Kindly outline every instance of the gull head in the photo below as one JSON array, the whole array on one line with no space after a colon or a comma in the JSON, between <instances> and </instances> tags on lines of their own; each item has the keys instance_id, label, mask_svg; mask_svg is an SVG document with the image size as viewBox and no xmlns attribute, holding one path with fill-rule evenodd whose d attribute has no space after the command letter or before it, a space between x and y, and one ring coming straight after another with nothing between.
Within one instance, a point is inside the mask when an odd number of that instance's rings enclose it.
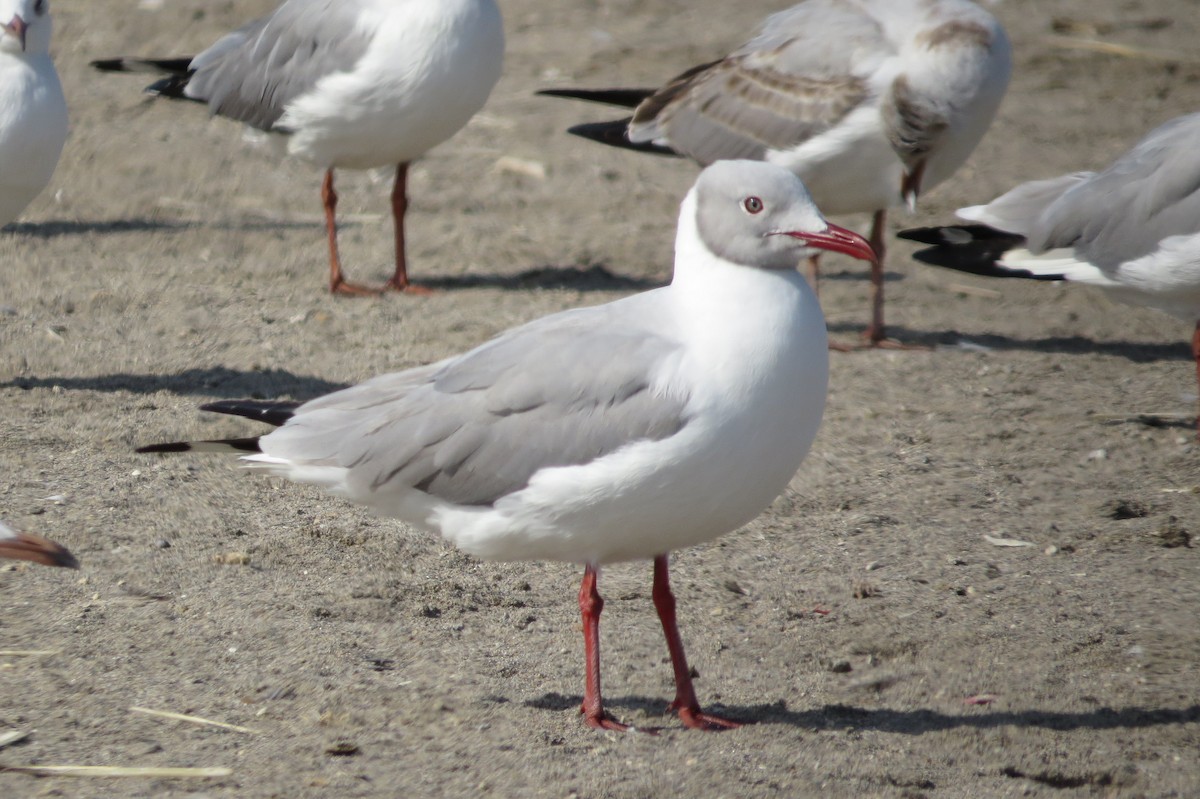
<instances>
[{"instance_id":1,"label":"gull head","mask_svg":"<svg viewBox=\"0 0 1200 799\"><path fill-rule=\"evenodd\" d=\"M44 53L49 51L51 28L49 0L0 0L0 50L15 53Z\"/></svg>"},{"instance_id":2,"label":"gull head","mask_svg":"<svg viewBox=\"0 0 1200 799\"><path fill-rule=\"evenodd\" d=\"M700 238L709 251L727 261L744 266L773 270L794 269L803 258L829 251L842 253L858 259L876 262L877 256L865 238L853 232L827 222L818 209L800 179L784 168L758 161L717 161L702 172L695 185L696 225Z\"/></svg>"}]
</instances>

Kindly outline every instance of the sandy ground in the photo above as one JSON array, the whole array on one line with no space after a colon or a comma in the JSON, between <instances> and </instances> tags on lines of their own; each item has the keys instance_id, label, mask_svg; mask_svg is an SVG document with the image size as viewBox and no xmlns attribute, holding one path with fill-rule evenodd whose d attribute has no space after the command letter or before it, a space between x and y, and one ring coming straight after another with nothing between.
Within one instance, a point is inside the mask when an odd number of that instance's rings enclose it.
<instances>
[{"instance_id":1,"label":"sandy ground","mask_svg":"<svg viewBox=\"0 0 1200 799\"><path fill-rule=\"evenodd\" d=\"M677 203L696 173L692 164L606 150L561 133L605 110L532 96L543 85L652 84L734 47L777 2L502 0L510 43L505 75L483 115L414 168L411 223L413 272L443 290L428 299L345 300L328 297L316 169L244 143L241 128L192 108L143 99L140 79L91 74L86 60L106 55L192 52L274 3L178 1L147 11L131 0L56 1L56 56L72 109L72 135L52 186L0 240L0 515L65 543L84 561L81 573L20 566L0 571L0 731L28 731L26 742L0 750L0 763L230 767L233 776L212 780L40 778L0 772L3 797L771 796L900 797L1200 796L1200 547L1168 546L1200 532L1198 450L1191 433L1197 394L1184 323L1071 288L958 277L912 263L899 243L890 270L888 315L898 337L931 350L835 355L826 426L786 495L747 528L674 558L682 628L705 704L758 724L725 735L688 732L660 714L672 690L645 563L605 571L605 687L612 710L628 722L666 726L662 736L596 734L578 720L583 658L575 601L579 569L559 564L480 564L435 539L311 490L244 473L225 458L135 456L133 446L166 438L248 434L251 425L194 411L206 399L249 396L307 398L379 373L431 361L550 311L606 301L667 280ZM1156 124L1200 107L1200 18L1193 0L1008 0L994 7L1015 40L1017 73L997 123L966 168L893 225L931 224L1016 182L1104 164ZM391 255L384 180L346 172L339 185L348 219L342 246L351 277L382 281ZM822 298L835 336L854 337L866 322L866 281L858 264L831 261ZM1104 40L1165 55L1150 59L1055 46L1056 18L1097 24ZM132 705L190 713L253 729L253 735L131 714ZM994 547L984 535L1025 540L1031 547Z\"/></svg>"}]
</instances>

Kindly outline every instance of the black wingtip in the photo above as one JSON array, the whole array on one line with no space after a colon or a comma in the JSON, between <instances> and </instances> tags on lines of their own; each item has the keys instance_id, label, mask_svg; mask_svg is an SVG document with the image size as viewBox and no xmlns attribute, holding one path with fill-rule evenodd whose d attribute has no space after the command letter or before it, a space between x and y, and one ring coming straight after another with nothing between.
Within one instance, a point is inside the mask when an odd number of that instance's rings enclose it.
<instances>
[{"instance_id":1,"label":"black wingtip","mask_svg":"<svg viewBox=\"0 0 1200 799\"><path fill-rule=\"evenodd\" d=\"M194 448L190 442L170 442L143 446L135 449L136 453L175 453L191 451Z\"/></svg>"},{"instance_id":2,"label":"black wingtip","mask_svg":"<svg viewBox=\"0 0 1200 799\"><path fill-rule=\"evenodd\" d=\"M1025 237L997 230L983 224L907 229L896 234L900 238L932 246L914 253L913 258L920 262L965 273L989 277L1016 278L1053 281L1065 279L1063 275L1054 273L1048 274L1035 273L1027 270L1005 266L998 263L1007 251L1024 245Z\"/></svg>"},{"instance_id":3,"label":"black wingtip","mask_svg":"<svg viewBox=\"0 0 1200 799\"><path fill-rule=\"evenodd\" d=\"M184 93L190 80L191 74L183 75L170 75L152 83L142 90L146 93L171 99L190 100L198 102L203 101L188 96Z\"/></svg>"},{"instance_id":4,"label":"black wingtip","mask_svg":"<svg viewBox=\"0 0 1200 799\"><path fill-rule=\"evenodd\" d=\"M678 153L669 148L649 142L640 143L630 141L628 137L628 127L630 119L626 119L607 122L587 123L574 126L568 129L567 133L606 145L635 151L675 157L679 157Z\"/></svg>"},{"instance_id":5,"label":"black wingtip","mask_svg":"<svg viewBox=\"0 0 1200 799\"><path fill-rule=\"evenodd\" d=\"M558 89L546 89L537 91L536 95L580 100L627 108L636 108L641 102L655 93L653 89L620 88L600 89L582 89L560 88Z\"/></svg>"},{"instance_id":6,"label":"black wingtip","mask_svg":"<svg viewBox=\"0 0 1200 799\"><path fill-rule=\"evenodd\" d=\"M73 554L64 547L57 545L58 549L48 554L51 560L47 565L64 568L75 569L80 569L80 563Z\"/></svg>"},{"instance_id":7,"label":"black wingtip","mask_svg":"<svg viewBox=\"0 0 1200 799\"><path fill-rule=\"evenodd\" d=\"M245 452L256 453L261 452L258 435L253 437L207 440L184 442L171 442L149 445L137 448L134 452L141 453L149 453L162 454L188 452Z\"/></svg>"},{"instance_id":8,"label":"black wingtip","mask_svg":"<svg viewBox=\"0 0 1200 799\"><path fill-rule=\"evenodd\" d=\"M974 242L992 241L1005 243L1011 248L1024 243L1024 237L979 224L941 226L906 229L895 234L900 238L930 245L939 246L945 245L954 246L968 244Z\"/></svg>"},{"instance_id":9,"label":"black wingtip","mask_svg":"<svg viewBox=\"0 0 1200 799\"><path fill-rule=\"evenodd\" d=\"M186 75L190 73L190 66L193 56L183 57L153 58L142 58L122 57L94 60L90 62L90 66L100 71L109 72L136 73L152 73L176 75Z\"/></svg>"},{"instance_id":10,"label":"black wingtip","mask_svg":"<svg viewBox=\"0 0 1200 799\"><path fill-rule=\"evenodd\" d=\"M125 59L121 58L114 58L110 59L104 59L94 60L88 63L91 67L100 71L109 72L125 72L129 71L125 66Z\"/></svg>"},{"instance_id":11,"label":"black wingtip","mask_svg":"<svg viewBox=\"0 0 1200 799\"><path fill-rule=\"evenodd\" d=\"M237 400L222 400L201 405L200 410L238 416L266 423L277 427L283 425L294 415L294 411L301 403L293 401L265 401L241 399Z\"/></svg>"}]
</instances>

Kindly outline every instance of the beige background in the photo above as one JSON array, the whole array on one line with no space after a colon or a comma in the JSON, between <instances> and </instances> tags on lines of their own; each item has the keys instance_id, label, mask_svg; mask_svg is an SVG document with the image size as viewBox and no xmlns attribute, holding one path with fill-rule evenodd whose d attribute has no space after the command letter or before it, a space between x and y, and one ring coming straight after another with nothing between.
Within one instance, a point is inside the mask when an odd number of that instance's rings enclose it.
<instances>
[{"instance_id":1,"label":"beige background","mask_svg":"<svg viewBox=\"0 0 1200 799\"><path fill-rule=\"evenodd\" d=\"M56 56L72 111L72 134L54 182L14 230L0 234L0 515L68 544L85 564L79 573L33 568L0 571L0 649L52 650L42 657L0 656L0 728L31 731L28 742L0 751L0 763L229 766L234 776L214 781L40 779L0 772L0 795L85 797L696 796L1189 796L1200 790L1200 548L1165 548L1159 532L1169 521L1200 534L1194 379L1184 323L1077 289L955 276L910 262L899 244L889 271L889 318L898 336L934 350L834 355L827 424L787 494L748 528L675 558L681 624L704 703L759 724L719 736L685 732L659 714L671 695L670 670L649 597L649 564L614 567L603 574L605 687L612 709L627 722L667 725L663 736L595 734L575 714L583 677L574 567L475 563L436 540L307 489L244 473L223 458L135 456L134 445L180 436L248 435L249 423L197 414L196 404L223 396L310 397L374 374L435 360L546 312L609 300L668 279L676 205L697 171L689 163L606 150L561 133L607 110L532 94L545 85L652 85L740 43L778 2L501 0L510 42L505 74L483 115L413 170L412 273L444 289L429 299L346 300L328 297L317 169L246 144L241 128L189 106L143 99L141 78L92 74L85 64L95 56L192 53L274 3L181 1L142 11L133 0L56 0ZM1021 181L1104 164L1156 124L1200 107L1200 14L1193 0L1009 0L993 7L1013 37L1017 72L997 123L966 168L893 225L930 224ZM342 249L352 279L383 281L391 256L385 181L347 172L338 183L348 218ZM854 337L866 322L866 283L861 265L831 259L823 299L834 336ZM131 715L133 705L197 714L258 730L251 736ZM1165 55L1165 60L1068 49L1052 43L1059 29ZM1033 542L1026 549L990 546L984 534ZM1145 413L1164 414L1165 427L1133 421ZM1113 519L1118 500L1142 516ZM963 704L980 693L996 697L987 707ZM248 566L216 562L244 552Z\"/></svg>"}]
</instances>

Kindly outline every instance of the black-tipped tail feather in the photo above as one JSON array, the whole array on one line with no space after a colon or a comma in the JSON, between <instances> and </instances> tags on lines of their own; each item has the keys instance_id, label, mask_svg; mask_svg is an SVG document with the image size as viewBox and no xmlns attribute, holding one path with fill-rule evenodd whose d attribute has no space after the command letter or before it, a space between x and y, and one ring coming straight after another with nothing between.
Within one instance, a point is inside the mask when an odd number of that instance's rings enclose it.
<instances>
[{"instance_id":1,"label":"black-tipped tail feather","mask_svg":"<svg viewBox=\"0 0 1200 799\"><path fill-rule=\"evenodd\" d=\"M1062 274L1044 274L998 264L1007 251L1024 245L1025 237L997 230L983 224L909 229L899 232L897 237L933 246L913 253L913 258L924 263L966 273L989 277L1002 277L1041 280L1064 280Z\"/></svg>"}]
</instances>

